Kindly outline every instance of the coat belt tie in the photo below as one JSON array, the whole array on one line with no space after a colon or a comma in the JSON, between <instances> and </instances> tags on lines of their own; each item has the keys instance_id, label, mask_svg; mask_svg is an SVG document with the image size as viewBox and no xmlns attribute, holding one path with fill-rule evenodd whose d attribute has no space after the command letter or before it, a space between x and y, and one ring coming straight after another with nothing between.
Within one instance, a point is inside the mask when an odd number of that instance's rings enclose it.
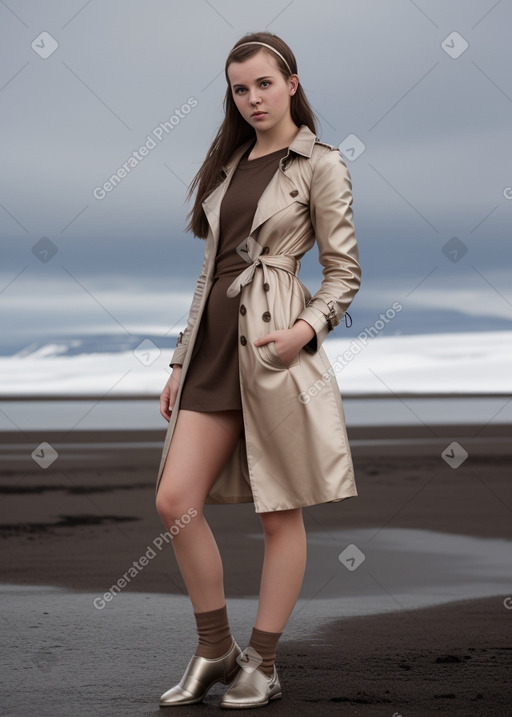
<instances>
[{"instance_id":1,"label":"coat belt tie","mask_svg":"<svg viewBox=\"0 0 512 717\"><path fill-rule=\"evenodd\" d=\"M244 286L252 282L255 270L258 265L268 265L274 267L283 269L291 273L295 274L300 263L293 255L283 254L260 254L255 258L253 262L236 277L227 289L226 295L230 298L236 297Z\"/></svg>"}]
</instances>

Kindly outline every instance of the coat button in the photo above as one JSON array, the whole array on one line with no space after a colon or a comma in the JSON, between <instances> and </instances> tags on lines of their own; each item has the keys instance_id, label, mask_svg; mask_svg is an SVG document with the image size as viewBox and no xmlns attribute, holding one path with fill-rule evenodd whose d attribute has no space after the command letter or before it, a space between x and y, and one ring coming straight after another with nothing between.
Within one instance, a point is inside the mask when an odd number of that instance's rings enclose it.
<instances>
[{"instance_id":1,"label":"coat button","mask_svg":"<svg viewBox=\"0 0 512 717\"><path fill-rule=\"evenodd\" d=\"M267 322L269 322L271 318L271 315L269 311L265 311L262 315L262 319Z\"/></svg>"},{"instance_id":2,"label":"coat button","mask_svg":"<svg viewBox=\"0 0 512 717\"><path fill-rule=\"evenodd\" d=\"M294 190L290 192L290 196L295 197L299 194L299 191L298 190Z\"/></svg>"},{"instance_id":3,"label":"coat button","mask_svg":"<svg viewBox=\"0 0 512 717\"><path fill-rule=\"evenodd\" d=\"M269 283L267 282L266 281L263 285L263 287L265 291L269 291L270 287Z\"/></svg>"},{"instance_id":4,"label":"coat button","mask_svg":"<svg viewBox=\"0 0 512 717\"><path fill-rule=\"evenodd\" d=\"M240 338L240 340L241 344L245 346L247 344L247 340L245 336L243 334Z\"/></svg>"},{"instance_id":5,"label":"coat button","mask_svg":"<svg viewBox=\"0 0 512 717\"><path fill-rule=\"evenodd\" d=\"M261 253L264 254L268 254L269 252L269 248L270 247L266 246L264 247L263 248L263 249Z\"/></svg>"},{"instance_id":6,"label":"coat button","mask_svg":"<svg viewBox=\"0 0 512 717\"><path fill-rule=\"evenodd\" d=\"M246 309L245 305L242 304L240 307L240 313L243 315L245 315L247 310Z\"/></svg>"}]
</instances>

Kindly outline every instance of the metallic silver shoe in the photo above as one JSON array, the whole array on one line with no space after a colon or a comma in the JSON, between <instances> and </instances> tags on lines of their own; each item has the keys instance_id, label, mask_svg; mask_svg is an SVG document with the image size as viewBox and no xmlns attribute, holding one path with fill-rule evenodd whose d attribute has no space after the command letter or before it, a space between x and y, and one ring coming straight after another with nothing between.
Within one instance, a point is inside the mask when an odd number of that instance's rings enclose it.
<instances>
[{"instance_id":1,"label":"metallic silver shoe","mask_svg":"<svg viewBox=\"0 0 512 717\"><path fill-rule=\"evenodd\" d=\"M224 695L220 703L220 707L227 708L246 708L257 707L265 705L271 700L283 697L282 696L281 688L275 665L272 677L268 677L257 668L250 672L242 668Z\"/></svg>"},{"instance_id":2,"label":"metallic silver shoe","mask_svg":"<svg viewBox=\"0 0 512 717\"><path fill-rule=\"evenodd\" d=\"M233 637L232 646L225 654L218 658L209 658L193 655L179 684L166 691L160 698L159 706L168 706L190 704L201 702L213 684L219 681L229 685L241 668L236 659L242 651Z\"/></svg>"}]
</instances>

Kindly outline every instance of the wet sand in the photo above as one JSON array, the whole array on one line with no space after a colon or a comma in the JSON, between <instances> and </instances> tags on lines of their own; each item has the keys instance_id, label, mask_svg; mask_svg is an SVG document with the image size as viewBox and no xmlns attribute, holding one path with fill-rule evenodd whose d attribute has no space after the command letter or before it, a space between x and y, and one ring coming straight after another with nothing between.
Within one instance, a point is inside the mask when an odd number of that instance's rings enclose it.
<instances>
[{"instance_id":1,"label":"wet sand","mask_svg":"<svg viewBox=\"0 0 512 717\"><path fill-rule=\"evenodd\" d=\"M308 565L300 598L278 646L277 663L284 697L267 708L277 714L416 715L508 715L511 701L512 632L512 575L505 557L512 532L512 500L510 426L480 428L470 426L350 431L359 496L339 503L308 507L303 510L308 539ZM2 661L6 714L21 714L160 714L157 697L180 678L195 647L191 606L169 542L158 548L154 542L165 531L154 505L154 489L163 431L143 434L73 432L72 437L55 434L4 434L0 452L0 538L6 649ZM226 597L233 633L244 649L255 617L263 552L260 520L251 503L204 508L223 555ZM105 593L151 546L155 554L103 610L94 609L92 599ZM180 709L180 715L218 712L218 699L225 687L216 684L203 704ZM45 470L29 455L44 440L56 448L60 456ZM341 552L354 543L367 558L353 573L338 559ZM470 453L460 467L453 469L440 455L454 441ZM62 682L74 687L64 694ZM32 689L40 683L36 701Z\"/></svg>"}]
</instances>

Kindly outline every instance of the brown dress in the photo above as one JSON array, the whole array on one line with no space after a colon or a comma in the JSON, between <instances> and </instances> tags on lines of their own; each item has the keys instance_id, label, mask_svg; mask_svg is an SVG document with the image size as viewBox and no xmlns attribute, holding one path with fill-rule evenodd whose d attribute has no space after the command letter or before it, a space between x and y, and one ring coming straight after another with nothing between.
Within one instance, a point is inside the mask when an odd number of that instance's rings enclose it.
<instances>
[{"instance_id":1,"label":"brown dress","mask_svg":"<svg viewBox=\"0 0 512 717\"><path fill-rule=\"evenodd\" d=\"M232 299L226 296L227 289L237 275L248 266L247 261L235 250L249 235L257 204L261 195L279 166L279 160L288 153L287 147L252 160L247 158L251 150L251 145L241 158L222 201L220 215L220 233L215 266L214 282L207 300L181 393L180 408L199 411L242 409L241 401L238 358L238 313L241 293Z\"/></svg>"}]
</instances>

